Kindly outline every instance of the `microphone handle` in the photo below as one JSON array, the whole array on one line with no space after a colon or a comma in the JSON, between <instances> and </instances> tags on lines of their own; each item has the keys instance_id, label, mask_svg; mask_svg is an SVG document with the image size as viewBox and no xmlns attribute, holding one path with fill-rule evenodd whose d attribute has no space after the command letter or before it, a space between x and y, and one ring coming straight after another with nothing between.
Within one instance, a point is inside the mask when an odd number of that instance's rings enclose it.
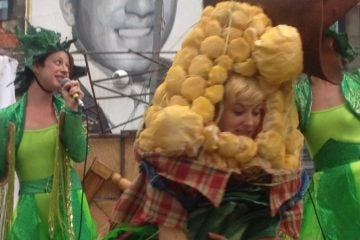
<instances>
[{"instance_id":1,"label":"microphone handle","mask_svg":"<svg viewBox=\"0 0 360 240\"><path fill-rule=\"evenodd\" d=\"M84 104L82 100L80 98L78 93L76 93L72 95L72 98L77 102L78 106L82 107L83 108L84 108ZM60 83L61 87L63 87L66 83L72 81L68 78L65 78L61 80Z\"/></svg>"},{"instance_id":2,"label":"microphone handle","mask_svg":"<svg viewBox=\"0 0 360 240\"><path fill-rule=\"evenodd\" d=\"M79 98L79 94L77 93L76 93L72 95L72 97L77 103L80 107L84 108L84 104L83 101Z\"/></svg>"}]
</instances>

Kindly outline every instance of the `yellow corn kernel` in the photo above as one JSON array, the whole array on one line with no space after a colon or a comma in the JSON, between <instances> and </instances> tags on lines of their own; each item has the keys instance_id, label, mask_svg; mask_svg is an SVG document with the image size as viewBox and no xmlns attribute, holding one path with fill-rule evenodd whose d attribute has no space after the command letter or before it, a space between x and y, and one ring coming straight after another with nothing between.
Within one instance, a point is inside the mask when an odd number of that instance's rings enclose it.
<instances>
[{"instance_id":1,"label":"yellow corn kernel","mask_svg":"<svg viewBox=\"0 0 360 240\"><path fill-rule=\"evenodd\" d=\"M206 124L211 121L213 120L215 112L215 108L214 106L208 98L201 96L194 100L191 109L192 111L202 116L204 124Z\"/></svg>"},{"instance_id":2,"label":"yellow corn kernel","mask_svg":"<svg viewBox=\"0 0 360 240\"><path fill-rule=\"evenodd\" d=\"M169 106L174 105L186 106L190 106L190 102L187 99L180 95L173 95L170 99L168 104Z\"/></svg>"},{"instance_id":3,"label":"yellow corn kernel","mask_svg":"<svg viewBox=\"0 0 360 240\"><path fill-rule=\"evenodd\" d=\"M234 11L231 15L232 22L231 22L234 27L242 29L242 30L246 28L248 24L249 20L249 14L244 11L241 8L240 10Z\"/></svg>"},{"instance_id":4,"label":"yellow corn kernel","mask_svg":"<svg viewBox=\"0 0 360 240\"><path fill-rule=\"evenodd\" d=\"M244 38L250 46L251 50L253 50L255 45L255 43L258 39L257 33L256 29L252 27L249 27L244 31L243 36Z\"/></svg>"},{"instance_id":5,"label":"yellow corn kernel","mask_svg":"<svg viewBox=\"0 0 360 240\"><path fill-rule=\"evenodd\" d=\"M200 96L203 95L207 86L207 81L201 77L197 76L193 76L195 77L190 77L186 78L181 86L181 87L180 91L182 96L191 101Z\"/></svg>"},{"instance_id":6,"label":"yellow corn kernel","mask_svg":"<svg viewBox=\"0 0 360 240\"><path fill-rule=\"evenodd\" d=\"M247 59L250 55L251 51L250 46L244 38L241 37L233 40L232 40L228 46L228 55L233 58L236 62L241 62Z\"/></svg>"},{"instance_id":7,"label":"yellow corn kernel","mask_svg":"<svg viewBox=\"0 0 360 240\"><path fill-rule=\"evenodd\" d=\"M220 24L217 20L211 20L207 22L206 23L204 27L204 31L207 36L217 35L221 35L222 28Z\"/></svg>"},{"instance_id":8,"label":"yellow corn kernel","mask_svg":"<svg viewBox=\"0 0 360 240\"><path fill-rule=\"evenodd\" d=\"M223 54L225 55L222 55L215 60L215 63L220 66L224 68L224 70L228 70L232 69L233 61L233 60L229 55Z\"/></svg>"},{"instance_id":9,"label":"yellow corn kernel","mask_svg":"<svg viewBox=\"0 0 360 240\"><path fill-rule=\"evenodd\" d=\"M204 138L205 136L204 145L204 149L207 151L213 151L217 149L218 147L219 136L218 135L220 132L219 128L214 124L210 124L204 128Z\"/></svg>"},{"instance_id":10,"label":"yellow corn kernel","mask_svg":"<svg viewBox=\"0 0 360 240\"><path fill-rule=\"evenodd\" d=\"M208 98L213 104L215 104L221 101L224 95L224 86L221 84L216 84L218 85L213 85L205 89L205 91L204 96Z\"/></svg>"},{"instance_id":11,"label":"yellow corn kernel","mask_svg":"<svg viewBox=\"0 0 360 240\"><path fill-rule=\"evenodd\" d=\"M182 44L182 48L187 47L199 48L199 47L201 43L205 38L205 34L202 29L197 27L198 28L194 28L186 37Z\"/></svg>"},{"instance_id":12,"label":"yellow corn kernel","mask_svg":"<svg viewBox=\"0 0 360 240\"><path fill-rule=\"evenodd\" d=\"M200 48L200 52L203 54L207 55L208 57L213 59L218 57L224 54L225 46L225 42L223 38L218 36L211 36L209 37L208 37L201 43Z\"/></svg>"},{"instance_id":13,"label":"yellow corn kernel","mask_svg":"<svg viewBox=\"0 0 360 240\"><path fill-rule=\"evenodd\" d=\"M195 57L194 57L188 69L188 72L190 76L200 76L204 78L208 78L208 74L213 64L213 62L205 55L199 55Z\"/></svg>"},{"instance_id":14,"label":"yellow corn kernel","mask_svg":"<svg viewBox=\"0 0 360 240\"><path fill-rule=\"evenodd\" d=\"M187 70L189 67L191 63L191 62L194 58L194 57L198 55L198 50L194 48L188 47L184 47L186 48L182 48L176 55L173 61L173 65L177 65L181 66L184 70Z\"/></svg>"},{"instance_id":15,"label":"yellow corn kernel","mask_svg":"<svg viewBox=\"0 0 360 240\"><path fill-rule=\"evenodd\" d=\"M217 66L212 67L209 73L208 77L208 81L210 85L223 84L226 80L228 78L228 74L226 70L226 69L219 65L215 65Z\"/></svg>"},{"instance_id":16,"label":"yellow corn kernel","mask_svg":"<svg viewBox=\"0 0 360 240\"><path fill-rule=\"evenodd\" d=\"M174 65L176 66L172 66L168 71L165 79L166 89L170 94L176 94L180 93L181 86L186 77L186 73L184 69L180 66L178 65Z\"/></svg>"},{"instance_id":17,"label":"yellow corn kernel","mask_svg":"<svg viewBox=\"0 0 360 240\"><path fill-rule=\"evenodd\" d=\"M240 62L236 63L233 65L233 69L235 72L247 77L250 77L254 75L257 71L256 65L253 59L251 58L249 58L244 61L245 62Z\"/></svg>"},{"instance_id":18,"label":"yellow corn kernel","mask_svg":"<svg viewBox=\"0 0 360 240\"><path fill-rule=\"evenodd\" d=\"M242 37L243 33L243 31L239 29L232 27L226 27L228 28L224 28L221 35L223 35L222 36L226 42L229 42L237 38Z\"/></svg>"},{"instance_id":19,"label":"yellow corn kernel","mask_svg":"<svg viewBox=\"0 0 360 240\"><path fill-rule=\"evenodd\" d=\"M156 90L154 95L153 100L152 99L154 105L163 106L167 106L167 98L168 92L167 94L166 85L164 81L163 83L158 86Z\"/></svg>"}]
</instances>

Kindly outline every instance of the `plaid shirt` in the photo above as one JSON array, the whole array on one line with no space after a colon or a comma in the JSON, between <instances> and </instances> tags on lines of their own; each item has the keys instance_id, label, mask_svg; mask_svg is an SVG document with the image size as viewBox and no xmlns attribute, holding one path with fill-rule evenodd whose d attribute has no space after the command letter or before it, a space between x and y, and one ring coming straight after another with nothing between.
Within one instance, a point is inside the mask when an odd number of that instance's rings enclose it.
<instances>
[{"instance_id":1,"label":"plaid shirt","mask_svg":"<svg viewBox=\"0 0 360 240\"><path fill-rule=\"evenodd\" d=\"M229 180L231 175L235 174L237 179L260 185L267 186L270 188L269 203L272 217L279 213L279 208L299 191L301 183L300 174L277 170L265 170L259 167L254 167L250 168L245 171L228 171L212 167L198 161L190 161L186 159L167 158L155 153L144 153L136 149L136 159L149 162L155 169L157 174L175 184L181 189L185 186L193 191L199 192L204 196L216 207L220 205ZM114 208L111 218L112 224L121 223L130 223L136 225L147 223L151 223L164 226L186 229L187 212L176 198L167 192L163 191L158 188L154 188L151 184L154 179L150 178L142 171L129 188L121 195ZM300 203L302 202L298 202L294 205L290 205L291 209L281 214L280 232L294 238L298 238L302 213Z\"/></svg>"}]
</instances>

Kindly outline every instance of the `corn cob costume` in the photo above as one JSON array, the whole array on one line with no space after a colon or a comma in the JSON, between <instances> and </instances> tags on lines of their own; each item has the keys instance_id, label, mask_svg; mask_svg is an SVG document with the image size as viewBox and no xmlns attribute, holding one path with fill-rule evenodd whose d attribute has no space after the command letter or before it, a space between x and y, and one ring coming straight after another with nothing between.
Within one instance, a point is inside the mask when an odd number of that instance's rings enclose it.
<instances>
[{"instance_id":1,"label":"corn cob costume","mask_svg":"<svg viewBox=\"0 0 360 240\"><path fill-rule=\"evenodd\" d=\"M302 50L300 36L295 28L285 25L273 26L271 21L260 7L233 1L225 1L205 8L198 23L185 39L170 68L164 81L156 90L152 104L148 109L144 118L145 126L137 137L135 150L136 158L139 162L141 172L130 188L123 193L116 206L111 220L113 224L119 224L105 239L114 239L127 232L129 239L136 239L133 226L148 224L161 225L182 229L188 233L189 239L207 239L207 233L213 231L232 239L247 239L259 237L276 236L281 232L287 236L298 237L301 214L299 190L305 179L301 179L299 154L304 140L298 129L298 118L292 88L294 82L302 70ZM224 85L232 72L258 81L266 97L265 115L263 120L262 129L255 139L220 131L217 125L216 109L221 108L224 92ZM148 227L149 233L156 239L156 228Z\"/></svg>"},{"instance_id":2,"label":"corn cob costume","mask_svg":"<svg viewBox=\"0 0 360 240\"><path fill-rule=\"evenodd\" d=\"M5 240L36 239L42 240L53 239L63 240L78 239L88 240L97 238L96 226L91 217L87 202L83 198L81 183L72 165L72 161L80 162L85 159L87 149L86 138L83 127L81 113L72 111L66 108L64 100L57 96L53 96L53 102L56 115L59 123L44 129L24 130L27 99L26 92L17 103L0 110L0 208L1 212L0 223L0 238ZM67 49L68 42L60 42L60 34L41 28L35 28L30 25L26 35L18 35L20 41L26 49L25 53L26 59L25 66L31 70L36 59L48 53ZM14 178L15 170L18 176L20 185L17 207L13 211ZM23 81L25 72L21 72L21 76L17 81Z\"/></svg>"}]
</instances>

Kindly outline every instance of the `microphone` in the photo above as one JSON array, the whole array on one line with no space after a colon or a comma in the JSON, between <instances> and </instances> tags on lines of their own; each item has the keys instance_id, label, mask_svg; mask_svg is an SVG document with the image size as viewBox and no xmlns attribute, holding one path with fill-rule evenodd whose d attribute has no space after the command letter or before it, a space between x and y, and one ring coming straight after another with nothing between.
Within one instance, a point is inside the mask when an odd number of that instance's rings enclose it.
<instances>
[{"instance_id":1,"label":"microphone","mask_svg":"<svg viewBox=\"0 0 360 240\"><path fill-rule=\"evenodd\" d=\"M82 100L78 97L80 97L78 93L74 93L71 97L75 100L80 107L84 108L84 104ZM61 87L62 87L67 83L71 81L69 78L65 78L61 80L60 83Z\"/></svg>"}]
</instances>

